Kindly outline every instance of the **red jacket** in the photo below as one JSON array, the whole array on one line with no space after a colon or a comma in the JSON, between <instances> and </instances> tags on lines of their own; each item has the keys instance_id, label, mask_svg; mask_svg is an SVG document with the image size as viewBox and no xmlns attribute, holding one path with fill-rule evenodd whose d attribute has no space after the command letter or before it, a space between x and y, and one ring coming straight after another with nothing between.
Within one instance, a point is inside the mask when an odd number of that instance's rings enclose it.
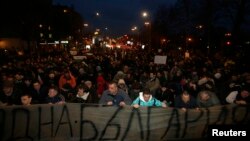
<instances>
[{"instance_id":1,"label":"red jacket","mask_svg":"<svg viewBox=\"0 0 250 141\"><path fill-rule=\"evenodd\" d=\"M102 77L101 75L97 77L97 93L98 95L102 95L103 91L105 90L106 82L104 78L103 79L103 75Z\"/></svg>"},{"instance_id":2,"label":"red jacket","mask_svg":"<svg viewBox=\"0 0 250 141\"><path fill-rule=\"evenodd\" d=\"M71 87L74 88L76 87L76 80L74 76L70 73L70 80L66 80L65 76L63 75L62 74L59 80L59 87L61 90L66 83L70 84Z\"/></svg>"}]
</instances>

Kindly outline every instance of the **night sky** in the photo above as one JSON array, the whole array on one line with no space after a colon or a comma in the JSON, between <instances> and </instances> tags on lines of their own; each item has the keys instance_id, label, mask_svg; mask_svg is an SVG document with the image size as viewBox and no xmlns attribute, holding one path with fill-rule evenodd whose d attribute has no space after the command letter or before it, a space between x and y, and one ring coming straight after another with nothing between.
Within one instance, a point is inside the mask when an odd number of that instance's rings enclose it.
<instances>
[{"instance_id":1,"label":"night sky","mask_svg":"<svg viewBox=\"0 0 250 141\"><path fill-rule=\"evenodd\" d=\"M62 5L73 6L75 10L81 14L85 22L89 24L89 28L93 29L98 28L102 31L107 35L114 36L120 36L131 32L131 28L134 26L141 27L145 21L153 19L153 16L158 7L163 4L169 6L173 5L177 0L54 0L54 4L58 4ZM141 13L146 10L149 14L148 19L142 18ZM100 16L95 16L96 12L100 12ZM107 28L107 30L104 29Z\"/></svg>"}]
</instances>

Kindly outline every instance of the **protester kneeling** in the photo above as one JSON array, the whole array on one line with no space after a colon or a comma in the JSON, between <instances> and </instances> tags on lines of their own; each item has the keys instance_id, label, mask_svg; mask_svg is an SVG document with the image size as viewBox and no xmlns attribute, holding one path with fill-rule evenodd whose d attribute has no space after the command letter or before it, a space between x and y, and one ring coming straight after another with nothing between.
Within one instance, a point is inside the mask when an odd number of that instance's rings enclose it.
<instances>
[{"instance_id":1,"label":"protester kneeling","mask_svg":"<svg viewBox=\"0 0 250 141\"><path fill-rule=\"evenodd\" d=\"M145 107L149 107L153 106L160 107L166 107L168 106L164 103L160 101L153 97L149 89L144 89L143 92L140 92L139 96L133 101L132 106L135 108L139 108L140 106Z\"/></svg>"}]
</instances>

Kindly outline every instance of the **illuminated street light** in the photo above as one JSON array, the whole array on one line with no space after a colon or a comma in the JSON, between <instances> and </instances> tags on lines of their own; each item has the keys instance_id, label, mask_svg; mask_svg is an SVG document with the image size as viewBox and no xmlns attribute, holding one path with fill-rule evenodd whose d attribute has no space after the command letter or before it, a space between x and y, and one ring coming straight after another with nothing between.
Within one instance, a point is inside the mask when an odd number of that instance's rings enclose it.
<instances>
[{"instance_id":1,"label":"illuminated street light","mask_svg":"<svg viewBox=\"0 0 250 141\"><path fill-rule=\"evenodd\" d=\"M100 16L100 13L98 12L96 12L96 16Z\"/></svg>"},{"instance_id":2,"label":"illuminated street light","mask_svg":"<svg viewBox=\"0 0 250 141\"><path fill-rule=\"evenodd\" d=\"M84 27L88 27L88 24L86 23L85 22Z\"/></svg>"},{"instance_id":3,"label":"illuminated street light","mask_svg":"<svg viewBox=\"0 0 250 141\"><path fill-rule=\"evenodd\" d=\"M198 29L202 29L203 27L203 25L197 25L196 28Z\"/></svg>"},{"instance_id":4,"label":"illuminated street light","mask_svg":"<svg viewBox=\"0 0 250 141\"><path fill-rule=\"evenodd\" d=\"M145 45L140 46L142 47L143 50L145 47Z\"/></svg>"},{"instance_id":5,"label":"illuminated street light","mask_svg":"<svg viewBox=\"0 0 250 141\"><path fill-rule=\"evenodd\" d=\"M143 24L147 25L150 25L150 22L146 22Z\"/></svg>"},{"instance_id":6,"label":"illuminated street light","mask_svg":"<svg viewBox=\"0 0 250 141\"><path fill-rule=\"evenodd\" d=\"M148 18L148 13L144 11L143 13L142 11L142 17L146 18L147 16Z\"/></svg>"},{"instance_id":7,"label":"illuminated street light","mask_svg":"<svg viewBox=\"0 0 250 141\"><path fill-rule=\"evenodd\" d=\"M192 41L192 38L191 39L190 37L186 39L190 42Z\"/></svg>"},{"instance_id":8,"label":"illuminated street light","mask_svg":"<svg viewBox=\"0 0 250 141\"><path fill-rule=\"evenodd\" d=\"M225 33L225 36L229 37L230 35L231 37L231 33Z\"/></svg>"},{"instance_id":9,"label":"illuminated street light","mask_svg":"<svg viewBox=\"0 0 250 141\"><path fill-rule=\"evenodd\" d=\"M227 41L226 44L226 45L230 46L228 45L231 45L231 42L229 41Z\"/></svg>"},{"instance_id":10,"label":"illuminated street light","mask_svg":"<svg viewBox=\"0 0 250 141\"><path fill-rule=\"evenodd\" d=\"M90 45L86 45L86 49L90 49L92 47Z\"/></svg>"},{"instance_id":11,"label":"illuminated street light","mask_svg":"<svg viewBox=\"0 0 250 141\"><path fill-rule=\"evenodd\" d=\"M135 26L130 29L133 31L137 30L137 26Z\"/></svg>"}]
</instances>

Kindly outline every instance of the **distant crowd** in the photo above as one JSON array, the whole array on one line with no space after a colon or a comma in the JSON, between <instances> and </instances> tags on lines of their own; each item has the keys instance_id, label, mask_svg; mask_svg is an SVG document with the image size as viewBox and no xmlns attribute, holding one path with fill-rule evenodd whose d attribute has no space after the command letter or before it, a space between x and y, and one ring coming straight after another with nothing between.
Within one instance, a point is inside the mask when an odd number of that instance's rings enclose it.
<instances>
[{"instance_id":1,"label":"distant crowd","mask_svg":"<svg viewBox=\"0 0 250 141\"><path fill-rule=\"evenodd\" d=\"M230 104L237 104L242 105L249 104L250 100L249 91L250 93L250 75L249 66L245 66L238 58L224 58L219 56L207 57L192 52L186 57L184 53L178 55L174 52L143 51L139 50L135 51L130 50L126 51L122 50L105 50L101 53L95 52L91 52L92 55L88 56L80 60L74 59L67 51L60 54L27 57L24 59L15 59L3 61L0 68L1 79L0 82L0 106L21 105L46 104L83 103L88 103L115 106L121 106L130 105L136 108L143 106L172 107L180 108L184 110L191 109L207 108L212 106ZM166 64L154 64L154 55L167 55L167 60Z\"/></svg>"}]
</instances>

